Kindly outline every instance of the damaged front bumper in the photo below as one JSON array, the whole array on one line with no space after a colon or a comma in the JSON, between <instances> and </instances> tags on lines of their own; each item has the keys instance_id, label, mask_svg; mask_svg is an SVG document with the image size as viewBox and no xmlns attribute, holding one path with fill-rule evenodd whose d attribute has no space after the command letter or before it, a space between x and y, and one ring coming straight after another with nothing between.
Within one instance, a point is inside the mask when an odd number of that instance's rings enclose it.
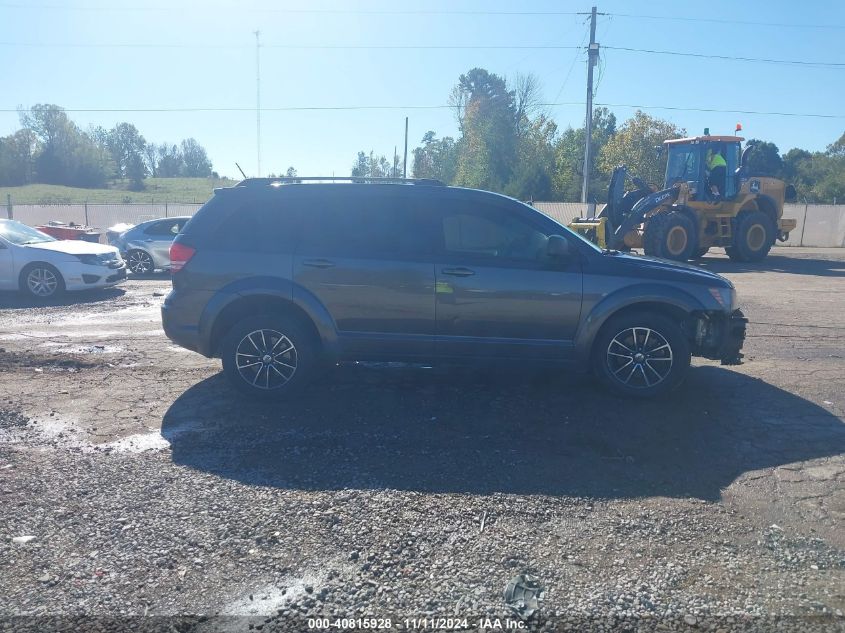
<instances>
[{"instance_id":1,"label":"damaged front bumper","mask_svg":"<svg viewBox=\"0 0 845 633\"><path fill-rule=\"evenodd\" d=\"M728 314L723 312L708 312L696 314L693 355L715 360L720 360L722 365L739 365L743 356L741 350L745 339L748 320L741 311L737 309Z\"/></svg>"}]
</instances>

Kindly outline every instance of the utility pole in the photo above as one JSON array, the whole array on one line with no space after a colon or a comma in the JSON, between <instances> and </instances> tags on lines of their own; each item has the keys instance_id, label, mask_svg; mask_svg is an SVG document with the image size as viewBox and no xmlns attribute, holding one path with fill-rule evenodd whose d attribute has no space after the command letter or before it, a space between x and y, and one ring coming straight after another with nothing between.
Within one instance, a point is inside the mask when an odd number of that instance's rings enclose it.
<instances>
[{"instance_id":1,"label":"utility pole","mask_svg":"<svg viewBox=\"0 0 845 633\"><path fill-rule=\"evenodd\" d=\"M260 120L261 116L260 103L260 31L256 30L254 33L256 40L256 118L257 162L257 177L261 177L261 127Z\"/></svg>"},{"instance_id":2,"label":"utility pole","mask_svg":"<svg viewBox=\"0 0 845 633\"><path fill-rule=\"evenodd\" d=\"M588 203L589 182L591 159L592 124L593 104L593 68L597 63L599 55L599 45L595 42L596 20L596 15L605 15L597 12L597 8L593 6L590 14L590 42L588 50L587 71L587 92L585 138L585 149L581 203Z\"/></svg>"},{"instance_id":3,"label":"utility pole","mask_svg":"<svg viewBox=\"0 0 845 633\"><path fill-rule=\"evenodd\" d=\"M403 179L407 177L407 163L408 141L408 117L406 117L405 122L405 130L404 147L403 170Z\"/></svg>"}]
</instances>

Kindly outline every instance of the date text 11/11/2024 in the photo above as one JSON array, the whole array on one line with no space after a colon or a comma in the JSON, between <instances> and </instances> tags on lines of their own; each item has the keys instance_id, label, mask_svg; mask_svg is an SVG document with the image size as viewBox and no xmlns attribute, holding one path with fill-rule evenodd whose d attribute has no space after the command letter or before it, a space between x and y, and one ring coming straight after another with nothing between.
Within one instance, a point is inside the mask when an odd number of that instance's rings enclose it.
<instances>
[{"instance_id":1,"label":"date text 11/11/2024","mask_svg":"<svg viewBox=\"0 0 845 633\"><path fill-rule=\"evenodd\" d=\"M478 630L527 630L528 624L524 621L513 618L447 618L426 617L420 618L309 618L307 627L311 630L385 630L396 627L405 630L439 630L443 631L456 630L465 630L471 626Z\"/></svg>"}]
</instances>

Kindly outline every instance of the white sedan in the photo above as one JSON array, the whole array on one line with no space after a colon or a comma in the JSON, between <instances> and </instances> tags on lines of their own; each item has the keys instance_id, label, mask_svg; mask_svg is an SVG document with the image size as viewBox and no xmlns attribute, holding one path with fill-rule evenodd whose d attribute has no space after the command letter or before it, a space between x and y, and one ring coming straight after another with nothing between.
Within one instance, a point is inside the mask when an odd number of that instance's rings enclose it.
<instances>
[{"instance_id":1,"label":"white sedan","mask_svg":"<svg viewBox=\"0 0 845 633\"><path fill-rule=\"evenodd\" d=\"M42 232L14 220L0 219L0 290L19 290L35 298L44 299L56 296L64 291L81 290L110 287L126 279L126 266L117 248L79 240L58 240Z\"/></svg>"}]
</instances>

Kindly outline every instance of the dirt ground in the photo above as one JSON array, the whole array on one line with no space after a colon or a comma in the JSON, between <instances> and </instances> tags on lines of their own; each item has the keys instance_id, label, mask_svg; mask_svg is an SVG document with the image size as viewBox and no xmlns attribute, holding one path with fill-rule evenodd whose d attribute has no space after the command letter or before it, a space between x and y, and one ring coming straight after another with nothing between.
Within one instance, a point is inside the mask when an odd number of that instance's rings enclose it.
<instances>
[{"instance_id":1,"label":"dirt ground","mask_svg":"<svg viewBox=\"0 0 845 633\"><path fill-rule=\"evenodd\" d=\"M544 630L845 630L845 249L778 249L762 264L737 265L716 253L701 264L734 280L750 323L744 365L730 368L697 359L684 386L667 398L643 403L610 397L588 376L361 365L340 367L294 402L251 403L228 388L216 362L172 345L160 328L159 307L169 289L168 277L131 279L117 289L90 295L71 295L58 305L36 307L9 293L0 299L0 630L113 630L161 626L179 631L356 629L389 628L494 630L496 624ZM508 580L519 574L532 574L545 589L539 609L525 624L502 599Z\"/></svg>"}]
</instances>

